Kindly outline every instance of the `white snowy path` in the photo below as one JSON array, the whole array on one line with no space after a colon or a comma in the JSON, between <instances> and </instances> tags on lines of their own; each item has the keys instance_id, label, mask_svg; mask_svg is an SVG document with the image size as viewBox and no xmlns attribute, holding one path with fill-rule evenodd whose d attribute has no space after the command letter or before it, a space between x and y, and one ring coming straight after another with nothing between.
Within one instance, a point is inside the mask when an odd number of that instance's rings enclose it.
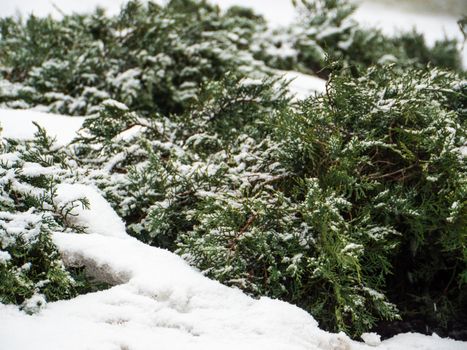
<instances>
[{"instance_id":1,"label":"white snowy path","mask_svg":"<svg viewBox=\"0 0 467 350\"><path fill-rule=\"evenodd\" d=\"M71 300L50 303L36 315L30 316L20 311L14 306L0 304L0 350L137 350L212 349L323 350L363 350L375 347L352 341L343 334L332 334L319 329L316 321L307 313L291 304L267 298L253 299L239 291L222 285L205 277L189 266L178 256L165 250L146 245L127 235L122 221L99 193L90 186L65 184L58 187L56 199L58 203L68 201L85 195L89 199L90 209L76 208L74 220L78 224L87 226L87 234L73 234L55 233L53 239L68 266L86 266L88 272L100 280L115 284L112 288L103 291L80 296ZM403 334L381 343L376 348L381 350L467 350L467 343L416 334Z\"/></svg>"}]
</instances>

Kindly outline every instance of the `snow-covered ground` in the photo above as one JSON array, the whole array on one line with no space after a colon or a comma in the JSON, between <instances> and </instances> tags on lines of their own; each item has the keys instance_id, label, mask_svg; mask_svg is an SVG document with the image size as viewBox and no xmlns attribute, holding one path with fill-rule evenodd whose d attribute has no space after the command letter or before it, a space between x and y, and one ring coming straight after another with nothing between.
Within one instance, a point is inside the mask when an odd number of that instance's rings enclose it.
<instances>
[{"instance_id":1,"label":"snow-covered ground","mask_svg":"<svg viewBox=\"0 0 467 350\"><path fill-rule=\"evenodd\" d=\"M0 127L3 129L0 135L6 138L29 140L33 139L34 135L37 131L34 122L46 129L49 135L55 138L58 145L67 145L76 136L76 132L80 129L85 117L69 117L60 115L50 114L30 110L26 111L22 110L0 109Z\"/></svg>"},{"instance_id":2,"label":"snow-covered ground","mask_svg":"<svg viewBox=\"0 0 467 350\"><path fill-rule=\"evenodd\" d=\"M87 234L73 234L55 233L53 238L66 264L72 266L86 266L88 273L115 286L106 290L77 297L71 300L49 303L36 314L28 315L14 306L0 304L0 350L86 350L201 349L206 350L215 349L354 350L467 350L467 343L417 334L402 334L383 342L374 334L367 334L363 337L366 343L353 341L343 334L333 334L321 330L312 316L291 304L267 298L253 299L238 290L224 286L207 278L184 262L180 257L165 250L149 246L127 235L122 221L97 190L87 185L75 184L64 184L59 186L55 199L59 204L84 196L89 199L90 209L75 208L74 216L70 216L76 224L87 227ZM31 124L24 124L22 128L7 123L4 127L4 132L15 138L29 138L35 127ZM50 118L59 118L62 128L72 130L76 129L76 117L71 117L40 114L45 122ZM25 111L16 111L16 118L33 119L37 112ZM53 131L53 124L43 125ZM13 112L3 110L3 116Z\"/></svg>"},{"instance_id":3,"label":"snow-covered ground","mask_svg":"<svg viewBox=\"0 0 467 350\"><path fill-rule=\"evenodd\" d=\"M293 71L278 71L278 75L283 77L286 80L291 82L288 86L291 93L298 99L303 99L315 93L324 93L326 88L326 81L320 78L313 76Z\"/></svg>"}]
</instances>

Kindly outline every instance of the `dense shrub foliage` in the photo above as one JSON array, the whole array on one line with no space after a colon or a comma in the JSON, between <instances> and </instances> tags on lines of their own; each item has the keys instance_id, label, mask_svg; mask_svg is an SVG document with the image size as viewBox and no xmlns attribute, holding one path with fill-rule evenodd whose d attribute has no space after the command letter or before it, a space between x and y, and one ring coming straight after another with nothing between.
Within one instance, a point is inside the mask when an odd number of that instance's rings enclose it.
<instances>
[{"instance_id":1,"label":"dense shrub foliage","mask_svg":"<svg viewBox=\"0 0 467 350\"><path fill-rule=\"evenodd\" d=\"M45 304L46 300L51 301L74 297L86 281L73 274L78 271L67 271L64 267L59 254L51 240L51 235L53 231L70 232L80 232L83 228L71 224L69 219L70 211L76 206L86 206L88 201L84 198L62 204L56 201L56 185L70 178L69 167L70 161L63 152L54 149L52 140L48 137L43 129L38 128L35 142L28 143L5 142L2 146L0 158L0 171L1 181L0 196L1 200L0 229L0 302L21 304L26 311L32 312Z\"/></svg>"},{"instance_id":2,"label":"dense shrub foliage","mask_svg":"<svg viewBox=\"0 0 467 350\"><path fill-rule=\"evenodd\" d=\"M303 19L298 23L286 28L273 29L259 33L253 49L256 57L260 58L272 66L283 69L291 69L298 68L305 71L312 71L320 76L327 78L330 72L329 62L339 61L356 75L362 70L372 65L392 63L396 63L402 67L424 67L429 63L452 70L462 70L462 64L455 40L445 40L437 41L433 47L428 47L423 36L415 31L400 34L392 38L387 37L379 30L374 28L368 29L361 27L351 16L357 7L346 0L326 0L314 1L299 0L295 2Z\"/></svg>"},{"instance_id":3,"label":"dense shrub foliage","mask_svg":"<svg viewBox=\"0 0 467 350\"><path fill-rule=\"evenodd\" d=\"M294 303L313 314L327 330L344 330L355 337L384 320L419 316L440 333L465 320L467 271L466 228L466 86L455 41L446 40L429 49L420 34L408 33L390 39L378 31L363 29L350 17L354 7L341 0L300 1L304 20L287 28L269 29L264 19L246 8L234 7L224 13L206 1L172 0L165 6L129 2L116 17L108 17L101 9L90 15L67 16L60 20L31 17L24 22L10 18L0 19L0 106L6 108L35 108L72 115L88 115L79 136L70 145L59 148L40 128L35 142L2 141L0 163L1 181L0 257L0 301L30 306L31 302L62 299L92 289L88 282L66 270L50 238L54 231L85 232L85 228L70 225L67 216L74 205L88 205L85 198L59 206L55 200L56 186L63 182L91 184L98 187L126 223L128 232L145 242L177 252L206 275L255 296L265 295ZM329 78L325 92L297 103L275 69L295 69Z\"/></svg>"},{"instance_id":4,"label":"dense shrub foliage","mask_svg":"<svg viewBox=\"0 0 467 350\"><path fill-rule=\"evenodd\" d=\"M282 136L287 133L289 138L283 147L283 162L302 179L312 178L319 191L324 194L322 203L337 198L341 206L313 207L312 212L317 214L314 224L318 239L332 242L326 256L332 256L334 250L349 244L356 251L349 251L355 259L357 277L381 288L407 309L419 304L429 309L436 305L447 308L443 312L429 311L430 317L441 318L455 314L466 305L465 280L466 209L465 116L465 83L456 82L452 74L434 70L424 72L412 70L401 75L392 66L385 69L370 69L366 75L354 80L344 76L331 78L326 95L303 102L298 112L289 114L282 119L279 127ZM345 280L353 276L334 262L334 274L327 278ZM342 304L343 311L348 306L349 301ZM348 283L353 289L357 283ZM344 296L353 296L349 290ZM449 305L455 299L459 304ZM297 191L302 191L300 181ZM332 215L324 213L332 209Z\"/></svg>"}]
</instances>

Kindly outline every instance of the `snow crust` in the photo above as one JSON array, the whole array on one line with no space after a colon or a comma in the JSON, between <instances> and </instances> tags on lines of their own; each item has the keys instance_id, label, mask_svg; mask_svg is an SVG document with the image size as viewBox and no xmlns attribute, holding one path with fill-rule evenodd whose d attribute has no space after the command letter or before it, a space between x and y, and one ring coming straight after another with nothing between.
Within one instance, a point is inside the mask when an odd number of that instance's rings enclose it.
<instances>
[{"instance_id":1,"label":"snow crust","mask_svg":"<svg viewBox=\"0 0 467 350\"><path fill-rule=\"evenodd\" d=\"M80 296L71 300L49 303L34 315L28 315L14 306L0 304L0 348L8 350L74 350L97 349L101 350L176 349L227 349L348 350L373 349L375 345L380 350L467 350L467 343L416 334L404 334L377 344L377 335L370 335L366 341L373 346L351 340L344 334L333 334L321 330L312 316L297 307L287 303L263 297L257 300L245 295L239 290L227 287L205 277L176 255L165 250L149 246L127 235L122 221L100 194L93 187L77 184L59 185L56 201L76 200L85 195L89 202L89 209L75 208L75 220L86 227L87 234L54 233L53 238L67 266L86 266L87 272L97 279L115 285L107 290Z\"/></svg>"},{"instance_id":2,"label":"snow crust","mask_svg":"<svg viewBox=\"0 0 467 350\"><path fill-rule=\"evenodd\" d=\"M33 110L24 110L0 109L0 126L2 130L0 135L5 138L24 140L32 140L37 130L33 123L34 122L47 130L49 136L56 138L56 144L60 146L70 143L84 122L85 117L72 117L54 114L44 113Z\"/></svg>"}]
</instances>

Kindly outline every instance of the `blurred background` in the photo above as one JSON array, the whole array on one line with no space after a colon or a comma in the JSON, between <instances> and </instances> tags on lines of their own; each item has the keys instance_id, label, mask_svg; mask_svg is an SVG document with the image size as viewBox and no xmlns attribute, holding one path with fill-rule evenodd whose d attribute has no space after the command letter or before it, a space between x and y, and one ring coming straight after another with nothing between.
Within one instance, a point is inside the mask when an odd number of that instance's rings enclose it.
<instances>
[{"instance_id":1,"label":"blurred background","mask_svg":"<svg viewBox=\"0 0 467 350\"><path fill-rule=\"evenodd\" d=\"M403 31L408 31L414 29L424 34L429 45L433 44L436 40L446 38L456 38L462 43L464 39L457 22L463 15L467 15L467 0L353 0L360 5L354 16L362 24L381 29L387 34L392 34ZM117 14L124 0L0 0L0 16L13 16L34 14L40 16L51 15L55 17L61 17L61 13L82 12L90 12L97 6L105 8L109 14ZM292 21L297 16L290 0L211 0L211 2L219 4L222 9L234 5L240 5L251 7L266 17L272 25L285 25ZM464 66L467 67L467 47L463 45ZM155 2L164 2L164 0L158 0Z\"/></svg>"},{"instance_id":2,"label":"blurred background","mask_svg":"<svg viewBox=\"0 0 467 350\"><path fill-rule=\"evenodd\" d=\"M378 3L386 5L395 8L408 11L415 11L421 13L429 13L444 14L456 16L459 16L463 14L467 14L467 0L371 0L373 1L367 0L363 2L370 3Z\"/></svg>"},{"instance_id":3,"label":"blurred background","mask_svg":"<svg viewBox=\"0 0 467 350\"><path fill-rule=\"evenodd\" d=\"M25 14L33 12L37 15L57 14L59 9L65 12L70 12L75 11L79 12L92 10L96 6L100 6L105 8L112 12L117 12L122 3L127 0L2 0L0 3L0 15L5 16L21 13ZM421 14L428 14L445 15L459 17L462 15L467 15L467 0L354 0L354 2L363 4L363 7L372 6L376 6L413 12ZM233 4L239 4L256 8L261 9L265 12L273 13L275 11L279 11L283 14L282 19L287 20L293 11L290 0L212 0L222 6L229 6ZM157 2L163 2L163 0L157 0Z\"/></svg>"}]
</instances>

